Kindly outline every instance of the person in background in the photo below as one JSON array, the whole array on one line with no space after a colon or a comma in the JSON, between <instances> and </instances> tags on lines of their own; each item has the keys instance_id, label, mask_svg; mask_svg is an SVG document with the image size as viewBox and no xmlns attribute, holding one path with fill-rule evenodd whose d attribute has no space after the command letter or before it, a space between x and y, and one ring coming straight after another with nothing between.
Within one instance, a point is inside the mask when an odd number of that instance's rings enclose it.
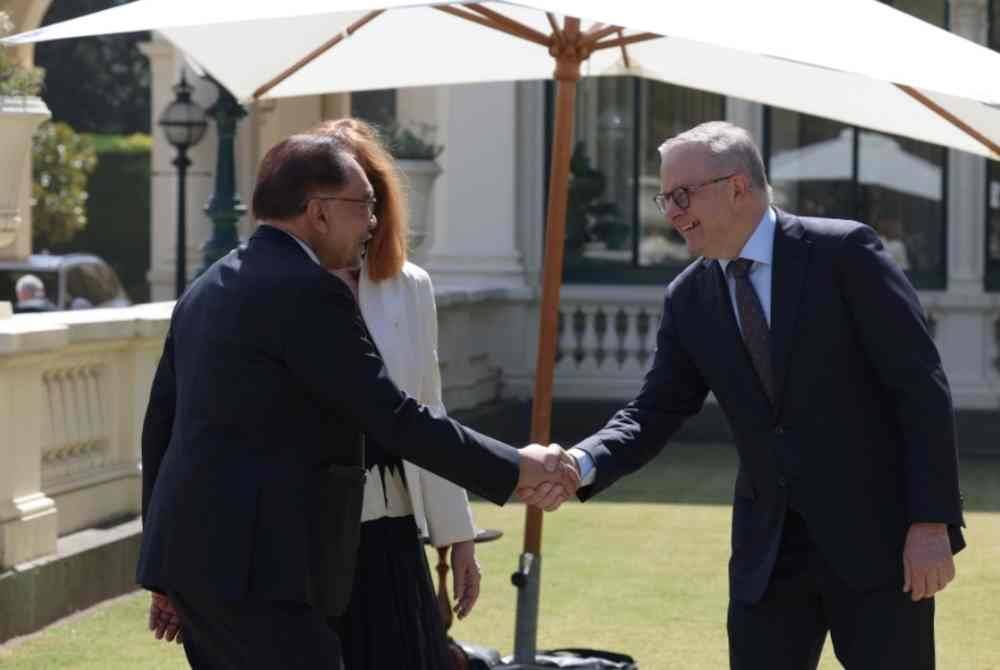
<instances>
[{"instance_id":1,"label":"person in background","mask_svg":"<svg viewBox=\"0 0 1000 670\"><path fill-rule=\"evenodd\" d=\"M385 450L372 440L368 442L360 548L352 597L346 613L336 624L343 641L346 670L372 670L394 667L417 670L449 667L446 637L421 540L424 535L437 547L450 546L457 616L461 619L471 611L479 595L481 572L475 556L475 528L466 490ZM363 262L357 267L338 269L336 273L354 290L364 320L394 382L402 390L437 414L444 414L437 350L437 318L433 287L427 272L407 260L408 234L406 201L397 165L370 125L350 117L322 124L310 132L336 136L359 162L374 190L375 229Z\"/></svg>"},{"instance_id":2,"label":"person in background","mask_svg":"<svg viewBox=\"0 0 1000 670\"><path fill-rule=\"evenodd\" d=\"M33 313L53 311L57 308L47 297L43 281L34 274L25 274L18 279L15 285L15 290L17 301L14 311L18 313Z\"/></svg>"}]
</instances>

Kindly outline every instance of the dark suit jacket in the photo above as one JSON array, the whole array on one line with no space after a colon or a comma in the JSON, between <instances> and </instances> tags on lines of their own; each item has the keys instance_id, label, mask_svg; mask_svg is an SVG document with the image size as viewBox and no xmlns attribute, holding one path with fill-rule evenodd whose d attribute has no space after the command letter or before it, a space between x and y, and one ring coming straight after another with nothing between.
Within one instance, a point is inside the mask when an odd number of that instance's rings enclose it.
<instances>
[{"instance_id":1,"label":"dark suit jacket","mask_svg":"<svg viewBox=\"0 0 1000 670\"><path fill-rule=\"evenodd\" d=\"M874 230L855 222L799 217L778 211L773 254L771 342L776 396L773 405L764 393L741 338L724 276L717 261L699 259L668 285L654 361L639 395L597 434L576 445L592 454L598 471L594 486L582 490L582 499L592 496L653 458L686 418L698 412L711 389L732 426L740 461L735 488L730 569L732 597L754 603L763 595L775 562L787 505L803 515L814 543L837 572L854 588L867 589L902 581L901 552L911 522L941 522L952 525L953 550L963 547L952 402L948 385L913 288L887 254Z\"/></svg>"},{"instance_id":2,"label":"dark suit jacket","mask_svg":"<svg viewBox=\"0 0 1000 670\"><path fill-rule=\"evenodd\" d=\"M517 484L519 456L513 448L468 429L448 418L436 418L392 384L347 286L312 262L292 237L270 226L259 227L246 246L230 253L199 277L176 305L153 385L142 434L144 532L138 568L138 583L153 590L203 593L231 602L247 598L311 603L336 615L349 596L361 513L363 442L365 433L403 458L451 480L496 503L504 504Z\"/></svg>"}]
</instances>

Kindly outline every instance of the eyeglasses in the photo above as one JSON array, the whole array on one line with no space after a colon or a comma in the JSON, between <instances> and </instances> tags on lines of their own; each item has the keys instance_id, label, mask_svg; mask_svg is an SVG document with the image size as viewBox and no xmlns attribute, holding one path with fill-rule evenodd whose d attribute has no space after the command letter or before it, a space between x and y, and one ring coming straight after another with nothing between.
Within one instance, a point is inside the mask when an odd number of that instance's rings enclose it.
<instances>
[{"instance_id":1,"label":"eyeglasses","mask_svg":"<svg viewBox=\"0 0 1000 670\"><path fill-rule=\"evenodd\" d=\"M672 200L677 207L683 210L689 209L690 203L690 198L691 194L709 185L730 179L738 173L732 173L732 174L710 180L694 186L684 186L678 187L667 193L662 192L655 195L653 200L661 214L666 214L668 202Z\"/></svg>"},{"instance_id":2,"label":"eyeglasses","mask_svg":"<svg viewBox=\"0 0 1000 670\"><path fill-rule=\"evenodd\" d=\"M364 199L339 197L335 196L317 195L319 196L310 196L307 200L317 199L322 200L333 200L360 203L363 203L367 205L367 214L369 218L374 217L378 201L374 196Z\"/></svg>"}]
</instances>

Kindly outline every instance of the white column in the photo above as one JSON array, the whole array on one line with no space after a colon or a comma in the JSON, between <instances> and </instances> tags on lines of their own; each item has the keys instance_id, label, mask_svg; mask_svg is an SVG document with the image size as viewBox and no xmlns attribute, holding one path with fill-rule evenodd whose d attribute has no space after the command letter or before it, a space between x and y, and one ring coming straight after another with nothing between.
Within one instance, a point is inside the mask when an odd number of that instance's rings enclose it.
<instances>
[{"instance_id":1,"label":"white column","mask_svg":"<svg viewBox=\"0 0 1000 670\"><path fill-rule=\"evenodd\" d=\"M986 165L984 158L955 150L948 151L948 292L977 295L983 293L984 262ZM951 31L982 45L986 43L988 24L987 0L950 0Z\"/></svg>"},{"instance_id":2,"label":"white column","mask_svg":"<svg viewBox=\"0 0 1000 670\"><path fill-rule=\"evenodd\" d=\"M177 172L173 162L176 152L157 125L160 114L174 99L173 87L179 79L184 62L183 54L154 32L154 39L140 47L150 62L151 84L151 132L153 139L151 160L151 266L148 274L152 301L169 300L175 296L175 271L177 219ZM187 275L193 278L201 266L201 247L211 234L211 225L203 210L212 193L217 142L214 125L210 120L207 131L200 143L188 151L192 165L188 168L186 185ZM217 94L214 86L186 70L188 83L194 88L193 100L206 109L214 103Z\"/></svg>"},{"instance_id":3,"label":"white column","mask_svg":"<svg viewBox=\"0 0 1000 670\"><path fill-rule=\"evenodd\" d=\"M426 264L437 284L467 287L482 286L524 287L521 257L515 246L517 213L516 190L516 91L514 83L490 83L436 88L435 121L438 131L438 142L444 144L444 153L437 159L444 171L435 184L430 215L434 233ZM399 99L400 117L406 119L405 101ZM425 111L432 106L424 99Z\"/></svg>"}]
</instances>

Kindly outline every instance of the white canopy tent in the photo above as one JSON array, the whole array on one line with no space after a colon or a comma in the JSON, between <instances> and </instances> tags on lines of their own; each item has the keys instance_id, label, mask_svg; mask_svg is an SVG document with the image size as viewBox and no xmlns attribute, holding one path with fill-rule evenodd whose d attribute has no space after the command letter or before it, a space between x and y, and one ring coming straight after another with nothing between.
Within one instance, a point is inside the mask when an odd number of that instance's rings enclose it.
<instances>
[{"instance_id":1,"label":"white canopy tent","mask_svg":"<svg viewBox=\"0 0 1000 670\"><path fill-rule=\"evenodd\" d=\"M383 88L554 77L559 83L556 97L540 328L531 440L548 443L573 111L578 76L631 74L777 106L1000 159L1000 55L873 0L697 0L543 0L421 3L415 0L215 0L137 0L129 4L8 38L8 44L157 29L242 100ZM533 660L539 572L526 569L527 579L519 595L517 660ZM537 564L541 543L541 513L529 508L522 565Z\"/></svg>"},{"instance_id":2,"label":"white canopy tent","mask_svg":"<svg viewBox=\"0 0 1000 670\"><path fill-rule=\"evenodd\" d=\"M858 181L862 184L884 187L906 194L938 202L942 196L941 167L905 151L895 139L871 132L861 132L858 141L858 150L865 159L859 163ZM854 149L851 129L844 129L836 138L777 153L771 157L769 169L771 181L777 184L783 181L841 180L852 179L852 160Z\"/></svg>"}]
</instances>

